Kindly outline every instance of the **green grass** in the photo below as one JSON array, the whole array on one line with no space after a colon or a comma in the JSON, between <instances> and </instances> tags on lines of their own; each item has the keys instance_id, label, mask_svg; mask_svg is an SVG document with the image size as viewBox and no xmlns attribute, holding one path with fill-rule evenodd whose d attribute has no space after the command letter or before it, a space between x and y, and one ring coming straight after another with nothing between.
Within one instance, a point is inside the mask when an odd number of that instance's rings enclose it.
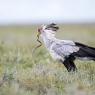
<instances>
[{"instance_id":1,"label":"green grass","mask_svg":"<svg viewBox=\"0 0 95 95\"><path fill-rule=\"evenodd\" d=\"M38 43L36 42L37 26L15 26L11 27L0 27L0 95L95 95L95 62L91 61L80 61L78 60L75 62L77 66L78 70L78 72L72 73L74 72L68 73L67 71L63 65L57 62L53 61L44 46L43 46L36 50L34 54L32 54L32 50ZM60 30L57 34L57 37L61 39L68 39L81 42L95 47L95 25L60 25Z\"/></svg>"}]
</instances>

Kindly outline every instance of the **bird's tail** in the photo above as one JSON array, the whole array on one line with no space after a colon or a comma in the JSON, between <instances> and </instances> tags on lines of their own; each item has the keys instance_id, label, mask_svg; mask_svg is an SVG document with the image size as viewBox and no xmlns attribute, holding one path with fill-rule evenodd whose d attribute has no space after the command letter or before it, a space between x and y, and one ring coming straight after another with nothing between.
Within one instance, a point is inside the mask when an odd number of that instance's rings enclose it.
<instances>
[{"instance_id":1,"label":"bird's tail","mask_svg":"<svg viewBox=\"0 0 95 95\"><path fill-rule=\"evenodd\" d=\"M95 48L93 47L92 47L78 43L76 44L79 48L80 46L80 50L75 54L79 57L87 57L95 61Z\"/></svg>"},{"instance_id":2,"label":"bird's tail","mask_svg":"<svg viewBox=\"0 0 95 95\"><path fill-rule=\"evenodd\" d=\"M93 59L94 61L95 59L95 48L91 47L87 47L89 48L84 48L83 50L87 55L87 57L89 57Z\"/></svg>"}]
</instances>

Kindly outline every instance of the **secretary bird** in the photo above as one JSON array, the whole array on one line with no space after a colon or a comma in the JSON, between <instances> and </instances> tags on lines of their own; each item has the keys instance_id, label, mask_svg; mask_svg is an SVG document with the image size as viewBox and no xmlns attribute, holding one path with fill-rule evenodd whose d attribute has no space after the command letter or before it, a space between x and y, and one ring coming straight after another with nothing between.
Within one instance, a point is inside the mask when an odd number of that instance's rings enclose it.
<instances>
[{"instance_id":1,"label":"secretary bird","mask_svg":"<svg viewBox=\"0 0 95 95\"><path fill-rule=\"evenodd\" d=\"M95 48L93 47L88 46L78 42L76 42L69 40L61 40L56 38L55 35L57 31L59 28L56 24L52 23L53 24L45 25L41 26L38 30L38 36L42 36L40 37L42 38L45 45L53 59L57 60L64 64L64 65L68 71L68 72L72 71L76 71L77 69L76 65L74 63L75 59L79 58L80 59L84 59L91 60L95 61Z\"/></svg>"}]
</instances>

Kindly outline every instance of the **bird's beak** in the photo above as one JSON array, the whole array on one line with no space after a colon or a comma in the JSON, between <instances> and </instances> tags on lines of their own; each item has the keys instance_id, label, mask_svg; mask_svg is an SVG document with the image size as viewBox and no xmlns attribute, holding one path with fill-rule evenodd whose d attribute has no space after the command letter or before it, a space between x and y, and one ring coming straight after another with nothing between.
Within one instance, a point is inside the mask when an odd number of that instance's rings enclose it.
<instances>
[{"instance_id":1,"label":"bird's beak","mask_svg":"<svg viewBox=\"0 0 95 95\"><path fill-rule=\"evenodd\" d=\"M41 31L40 33L41 29L39 27L37 36L39 39L39 37L41 33Z\"/></svg>"}]
</instances>

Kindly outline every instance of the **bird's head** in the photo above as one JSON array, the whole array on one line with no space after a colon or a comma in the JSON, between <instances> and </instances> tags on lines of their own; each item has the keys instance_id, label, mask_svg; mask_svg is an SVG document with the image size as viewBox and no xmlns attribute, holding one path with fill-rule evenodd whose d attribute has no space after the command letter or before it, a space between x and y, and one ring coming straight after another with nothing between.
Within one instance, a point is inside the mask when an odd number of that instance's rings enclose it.
<instances>
[{"instance_id":1,"label":"bird's head","mask_svg":"<svg viewBox=\"0 0 95 95\"><path fill-rule=\"evenodd\" d=\"M55 37L55 33L59 28L56 24L52 23L48 25L43 25L39 28L38 29L37 41L40 43L37 47L37 48L41 46L42 44L42 43L39 39L40 34L41 36L44 40L45 42L46 38L49 39L54 39Z\"/></svg>"},{"instance_id":2,"label":"bird's head","mask_svg":"<svg viewBox=\"0 0 95 95\"><path fill-rule=\"evenodd\" d=\"M43 25L39 28L38 29L38 35L45 33L48 34L55 34L55 33L59 28L56 24L52 23L47 25Z\"/></svg>"}]
</instances>

